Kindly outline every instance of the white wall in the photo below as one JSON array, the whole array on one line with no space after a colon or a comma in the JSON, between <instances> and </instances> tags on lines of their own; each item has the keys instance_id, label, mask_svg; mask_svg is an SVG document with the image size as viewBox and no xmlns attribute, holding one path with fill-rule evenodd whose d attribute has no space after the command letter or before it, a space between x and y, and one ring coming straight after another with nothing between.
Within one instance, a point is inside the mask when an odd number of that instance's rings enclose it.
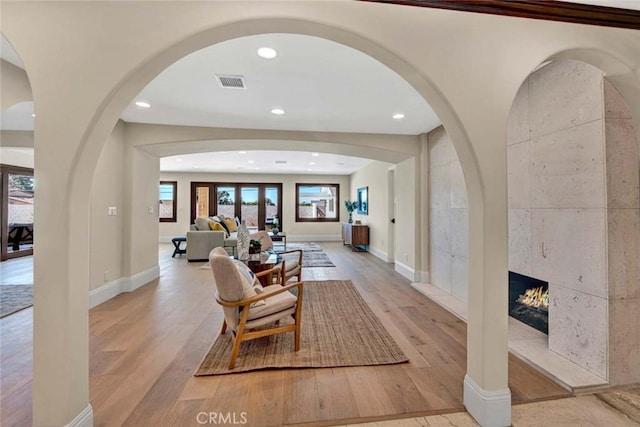
<instances>
[{"instance_id":1,"label":"white wall","mask_svg":"<svg viewBox=\"0 0 640 427\"><path fill-rule=\"evenodd\" d=\"M352 198L350 191L350 177L342 175L310 175L244 174L185 173L160 173L160 180L178 181L178 206L176 223L160 223L160 241L169 241L172 237L185 235L190 225L190 188L191 182L241 182L258 183L263 182L283 184L282 206L283 210L281 222L289 240L341 240L341 221L346 221L348 217L343 201ZM335 183L340 185L340 221L336 222L318 223L295 222L295 183Z\"/></svg>"},{"instance_id":2,"label":"white wall","mask_svg":"<svg viewBox=\"0 0 640 427\"><path fill-rule=\"evenodd\" d=\"M125 159L125 193L127 197L125 201L125 217L124 221L125 237L124 263L125 275L132 277L158 269L158 224L159 158L136 148L128 147ZM146 277L153 277L153 273Z\"/></svg>"},{"instance_id":3,"label":"white wall","mask_svg":"<svg viewBox=\"0 0 640 427\"><path fill-rule=\"evenodd\" d=\"M95 289L105 284L123 277L123 218L128 215L124 207L124 163L125 147L122 122L118 122L103 149L94 176L91 197L90 244L90 289ZM117 216L107 216L108 207L117 207Z\"/></svg>"},{"instance_id":4,"label":"white wall","mask_svg":"<svg viewBox=\"0 0 640 427\"><path fill-rule=\"evenodd\" d=\"M351 188L352 200L356 200L357 196L357 188L364 187L368 187L368 215L360 215L354 210L353 217L354 220L360 220L365 224L369 226L369 249L371 253L387 261L388 229L388 180L387 175L390 163L374 161L367 166L357 171L351 175Z\"/></svg>"},{"instance_id":5,"label":"white wall","mask_svg":"<svg viewBox=\"0 0 640 427\"><path fill-rule=\"evenodd\" d=\"M468 291L468 219L467 196L464 178L460 162L449 136L442 126L427 135L429 156L428 188L429 198L429 264L430 282L449 293L462 299L466 300Z\"/></svg>"},{"instance_id":6,"label":"white wall","mask_svg":"<svg viewBox=\"0 0 640 427\"><path fill-rule=\"evenodd\" d=\"M0 163L10 165L34 169L34 155L33 148L16 148L0 147Z\"/></svg>"},{"instance_id":7,"label":"white wall","mask_svg":"<svg viewBox=\"0 0 640 427\"><path fill-rule=\"evenodd\" d=\"M396 242L396 270L400 272L414 282L416 277L411 278L407 275L414 274L416 269L416 209L419 204L419 200L416 196L417 181L416 178L416 157L400 163L396 166L395 182L396 206L396 222L395 226Z\"/></svg>"}]
</instances>

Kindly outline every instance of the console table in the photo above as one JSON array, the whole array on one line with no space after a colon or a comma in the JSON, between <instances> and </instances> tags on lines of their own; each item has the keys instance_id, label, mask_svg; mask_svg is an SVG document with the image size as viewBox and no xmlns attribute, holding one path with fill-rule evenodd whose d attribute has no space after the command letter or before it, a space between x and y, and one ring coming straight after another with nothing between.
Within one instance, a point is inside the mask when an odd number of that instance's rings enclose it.
<instances>
[{"instance_id":1,"label":"console table","mask_svg":"<svg viewBox=\"0 0 640 427\"><path fill-rule=\"evenodd\" d=\"M343 245L351 245L352 250L367 251L369 243L369 228L367 225L348 223L342 223L342 233Z\"/></svg>"}]
</instances>

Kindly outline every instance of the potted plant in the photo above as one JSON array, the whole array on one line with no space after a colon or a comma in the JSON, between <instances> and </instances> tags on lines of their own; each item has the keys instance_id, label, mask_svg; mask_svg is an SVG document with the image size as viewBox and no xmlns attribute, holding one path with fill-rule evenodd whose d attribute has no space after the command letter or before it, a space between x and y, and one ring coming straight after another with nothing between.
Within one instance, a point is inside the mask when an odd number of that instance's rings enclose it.
<instances>
[{"instance_id":1,"label":"potted plant","mask_svg":"<svg viewBox=\"0 0 640 427\"><path fill-rule=\"evenodd\" d=\"M352 212L356 210L358 206L358 202L357 201L353 201L345 200L344 204L349 214L348 223L352 223L353 221L352 216Z\"/></svg>"},{"instance_id":2,"label":"potted plant","mask_svg":"<svg viewBox=\"0 0 640 427\"><path fill-rule=\"evenodd\" d=\"M277 217L274 217L272 224L271 233L272 231L273 235L277 235L279 232L279 222Z\"/></svg>"},{"instance_id":3,"label":"potted plant","mask_svg":"<svg viewBox=\"0 0 640 427\"><path fill-rule=\"evenodd\" d=\"M249 254L259 254L261 251L261 242L258 240L251 239L250 241L249 250Z\"/></svg>"}]
</instances>

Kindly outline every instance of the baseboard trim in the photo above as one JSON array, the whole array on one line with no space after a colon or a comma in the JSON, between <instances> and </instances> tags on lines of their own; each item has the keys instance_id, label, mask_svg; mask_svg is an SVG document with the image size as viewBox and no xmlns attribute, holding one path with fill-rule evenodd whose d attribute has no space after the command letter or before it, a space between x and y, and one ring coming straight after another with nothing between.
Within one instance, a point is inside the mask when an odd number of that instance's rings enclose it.
<instances>
[{"instance_id":1,"label":"baseboard trim","mask_svg":"<svg viewBox=\"0 0 640 427\"><path fill-rule=\"evenodd\" d=\"M428 271L418 271L416 275L416 282L423 283L430 283L430 275Z\"/></svg>"},{"instance_id":2,"label":"baseboard trim","mask_svg":"<svg viewBox=\"0 0 640 427\"><path fill-rule=\"evenodd\" d=\"M131 292L159 277L160 275L160 268L158 264L146 270L136 274L130 278L127 289L122 289L126 292Z\"/></svg>"},{"instance_id":3,"label":"baseboard trim","mask_svg":"<svg viewBox=\"0 0 640 427\"><path fill-rule=\"evenodd\" d=\"M324 241L342 241L341 235L287 235L287 242L303 242Z\"/></svg>"},{"instance_id":4,"label":"baseboard trim","mask_svg":"<svg viewBox=\"0 0 640 427\"><path fill-rule=\"evenodd\" d=\"M412 282L416 282L417 281L415 277L415 269L412 268L407 265L400 262L396 260L395 263L395 271Z\"/></svg>"},{"instance_id":5,"label":"baseboard trim","mask_svg":"<svg viewBox=\"0 0 640 427\"><path fill-rule=\"evenodd\" d=\"M123 277L108 283L98 288L94 289L89 292L89 309L93 308L107 301L124 292L131 292L148 283L158 278L160 274L159 264L153 267L130 277Z\"/></svg>"},{"instance_id":6,"label":"baseboard trim","mask_svg":"<svg viewBox=\"0 0 640 427\"><path fill-rule=\"evenodd\" d=\"M372 247L369 247L369 252L373 255L382 260L388 263L391 262L388 258L387 253Z\"/></svg>"},{"instance_id":7,"label":"baseboard trim","mask_svg":"<svg viewBox=\"0 0 640 427\"><path fill-rule=\"evenodd\" d=\"M490 391L484 390L479 386L467 375L465 374L463 399L465 407L471 416L483 427L503 427L511 425L511 394L508 388L502 390Z\"/></svg>"},{"instance_id":8,"label":"baseboard trim","mask_svg":"<svg viewBox=\"0 0 640 427\"><path fill-rule=\"evenodd\" d=\"M123 292L123 289L128 278L119 278L100 287L92 290L89 293L89 308L92 308L103 303L116 296Z\"/></svg>"},{"instance_id":9,"label":"baseboard trim","mask_svg":"<svg viewBox=\"0 0 640 427\"><path fill-rule=\"evenodd\" d=\"M89 404L69 423L64 427L93 427L93 413L91 404Z\"/></svg>"}]
</instances>

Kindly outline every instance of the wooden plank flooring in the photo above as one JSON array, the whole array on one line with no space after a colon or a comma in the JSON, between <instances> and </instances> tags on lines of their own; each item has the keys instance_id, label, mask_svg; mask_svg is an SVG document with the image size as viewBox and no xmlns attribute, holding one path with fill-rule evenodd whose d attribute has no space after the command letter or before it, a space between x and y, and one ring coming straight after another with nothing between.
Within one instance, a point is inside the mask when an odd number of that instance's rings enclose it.
<instances>
[{"instance_id":1,"label":"wooden plank flooring","mask_svg":"<svg viewBox=\"0 0 640 427\"><path fill-rule=\"evenodd\" d=\"M193 373L216 337L222 321L222 312L213 299L214 291L209 270L199 270L200 263L187 263L185 259L171 258L172 244L160 244L161 278L133 292L120 295L90 311L90 396L96 426L197 426L199 412L235 415L237 421L244 414L250 426L309 425L332 425L353 422L462 411L462 386L466 368L466 324L410 287L408 281L393 271L392 266L367 253L352 252L340 243L327 242L321 245L335 264L336 268L308 268L303 270L303 280L350 279L409 358L411 363L388 366L264 371L212 377L193 377ZM1 409L3 425L31 425L31 309L1 320L2 336ZM511 355L509 359L510 381L513 403L519 403L569 396L568 392Z\"/></svg>"}]
</instances>

